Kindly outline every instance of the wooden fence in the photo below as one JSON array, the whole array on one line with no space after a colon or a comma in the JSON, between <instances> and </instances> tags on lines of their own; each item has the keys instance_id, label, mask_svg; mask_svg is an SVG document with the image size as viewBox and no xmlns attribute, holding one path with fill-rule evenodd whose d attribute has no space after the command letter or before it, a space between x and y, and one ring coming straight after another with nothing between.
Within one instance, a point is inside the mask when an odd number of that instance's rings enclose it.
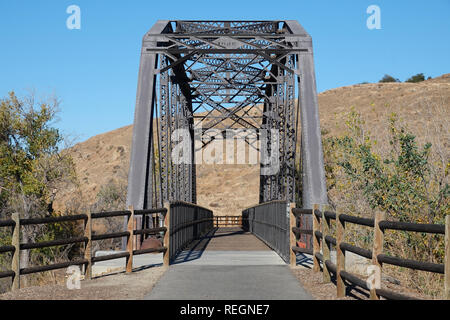
<instances>
[{"instance_id":1,"label":"wooden fence","mask_svg":"<svg viewBox=\"0 0 450 320\"><path fill-rule=\"evenodd\" d=\"M242 227L242 216L214 216L214 227Z\"/></svg>"},{"instance_id":2,"label":"wooden fence","mask_svg":"<svg viewBox=\"0 0 450 320\"><path fill-rule=\"evenodd\" d=\"M396 292L378 287L345 270L345 253L350 252L371 260L374 267L379 268L378 281L381 282L381 275L383 263L412 269L444 274L444 298L450 300L450 215L447 215L445 225L429 224L419 224L385 220L385 213L377 212L374 219L356 217L345 214L338 214L324 209L320 212L319 205L314 205L313 209L307 209L291 208L291 265L296 265L296 253L302 253L311 254L313 258L313 270L318 272L322 269L324 282L331 282L331 274L335 275L338 297L344 297L346 290L345 280L351 284L370 291L370 299L377 300L381 297L388 299L412 299L414 298ZM398 230L412 232L430 233L444 235L445 247L445 253L444 264L418 261L386 255L383 251L384 232L388 230ZM346 223L370 227L374 229L373 248L369 250L346 243L345 235ZM313 238L313 249L300 248L296 244L296 238L302 234L311 234ZM297 219L302 215L312 215L313 221L313 230L303 230L297 227ZM330 253L332 244L336 249L336 265L331 260ZM336 223L336 238L332 237L330 232L332 220Z\"/></svg>"},{"instance_id":3,"label":"wooden fence","mask_svg":"<svg viewBox=\"0 0 450 320\"><path fill-rule=\"evenodd\" d=\"M70 266L85 266L85 279L90 279L92 275L92 266L97 262L122 258L126 258L125 271L130 274L133 269L133 256L150 253L163 252L163 265L168 266L178 252L195 239L210 231L213 227L213 212L205 208L186 202L179 201L170 203L165 203L163 208L143 210L135 210L131 206L129 210L121 211L82 214L78 215L40 218L20 219L18 214L13 214L10 220L0 220L0 227L12 227L12 240L10 245L0 247L0 254L12 252L11 269L0 272L0 278L12 278L12 290L20 289L20 276L30 274L66 268ZM20 268L20 251L73 244L84 243L83 258L75 260L41 266L36 266L24 268ZM61 223L65 222L83 222L83 235L69 238L35 243L20 243L21 226L44 224ZM92 226L93 220L111 217L127 217L127 227L125 231L97 235L92 234ZM96 257L92 257L92 241L96 241L126 237L126 251ZM164 218L164 226L153 228L136 228L139 221L145 221L147 216L154 214L162 214ZM147 235L164 235L163 247L141 249L140 242Z\"/></svg>"},{"instance_id":4,"label":"wooden fence","mask_svg":"<svg viewBox=\"0 0 450 320\"><path fill-rule=\"evenodd\" d=\"M126 273L132 272L133 266L133 256L149 253L158 252L164 252L164 264L168 265L169 257L167 246L169 241L168 234L169 222L168 207L163 208L144 210L134 210L131 206L129 210L123 211L92 213L69 216L49 217L42 218L20 219L18 214L12 214L11 220L0 220L0 227L12 227L12 240L10 245L0 247L0 254L11 252L12 256L11 269L0 272L0 278L12 278L12 290L20 289L20 276L30 274L65 268L76 265L81 266L85 266L85 278L89 280L92 276L92 265L97 262L121 258L126 258ZM20 251L73 244L84 243L84 254L82 258L76 260L57 263L41 266L35 266L24 268L20 268ZM62 223L65 222L83 222L83 236L79 236L63 239L33 243L20 243L20 235L22 226L43 224ZM127 230L119 232L102 234L92 234L92 220L113 217L127 216ZM118 238L122 238L127 237L127 244L126 251L108 255L95 257L92 256L92 245L93 241ZM141 229L135 230L135 216L143 216L158 213L165 215L165 227ZM140 249L136 249L136 241L134 241L138 236L151 235L164 234L164 246L156 248Z\"/></svg>"}]
</instances>

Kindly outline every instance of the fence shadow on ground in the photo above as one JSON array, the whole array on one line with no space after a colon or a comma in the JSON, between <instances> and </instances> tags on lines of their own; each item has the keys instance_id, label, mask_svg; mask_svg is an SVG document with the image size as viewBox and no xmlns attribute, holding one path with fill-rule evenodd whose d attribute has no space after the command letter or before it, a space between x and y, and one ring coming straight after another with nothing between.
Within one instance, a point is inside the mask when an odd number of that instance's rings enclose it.
<instances>
[{"instance_id":1,"label":"fence shadow on ground","mask_svg":"<svg viewBox=\"0 0 450 320\"><path fill-rule=\"evenodd\" d=\"M171 262L171 265L175 265L199 259L202 255L212 238L216 237L215 233L219 228L214 228L204 236L200 238L195 240L186 248L180 251Z\"/></svg>"}]
</instances>

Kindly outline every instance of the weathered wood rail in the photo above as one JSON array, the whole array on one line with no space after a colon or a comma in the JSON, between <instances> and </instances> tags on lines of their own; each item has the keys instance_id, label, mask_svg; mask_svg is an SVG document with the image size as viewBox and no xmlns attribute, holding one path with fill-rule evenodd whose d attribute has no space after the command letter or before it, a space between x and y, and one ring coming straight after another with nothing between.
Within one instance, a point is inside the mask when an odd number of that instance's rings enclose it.
<instances>
[{"instance_id":1,"label":"weathered wood rail","mask_svg":"<svg viewBox=\"0 0 450 320\"><path fill-rule=\"evenodd\" d=\"M357 217L328 211L326 207L319 211L319 205L314 205L313 209L307 209L291 208L291 265L296 265L296 253L302 253L311 254L313 258L313 270L317 272L322 270L324 282L330 282L332 273L336 278L337 297L345 297L346 287L345 281L351 284L370 291L370 299L377 300L381 297L388 299L415 299L412 297L379 287L374 286L354 274L345 271L345 253L350 252L371 260L373 266L379 267L380 273L377 277L381 278L382 264L388 264L416 270L420 270L435 273L444 274L444 298L450 300L450 216L446 215L446 225L430 224L420 224L385 220L385 213L377 212L374 219ZM445 247L445 256L443 264L419 261L390 256L383 253L384 233L388 230L398 230L412 232L430 233L444 235ZM374 228L374 234L372 250L365 249L346 242L345 235L346 223ZM302 234L313 234L313 249L299 248L296 244L296 239ZM297 227L297 221L301 215L312 215L313 221L313 230L303 230ZM330 232L332 220L336 223L336 238L332 237ZM330 253L333 245L336 249L336 265L331 260Z\"/></svg>"},{"instance_id":2,"label":"weathered wood rail","mask_svg":"<svg viewBox=\"0 0 450 320\"><path fill-rule=\"evenodd\" d=\"M163 264L168 266L175 255L191 241L207 232L213 228L213 213L209 210L190 203L181 202L165 203L164 208L159 208L144 210L134 210L131 206L129 210L108 212L91 213L68 216L55 216L42 218L20 219L18 214L14 213L10 219L0 221L0 228L10 227L12 231L11 244L0 247L0 254L12 253L11 269L0 272L0 278L12 278L11 289L15 290L20 288L20 276L30 274L66 268L70 266L84 266L86 280L92 278L92 265L97 262L121 258L126 258L125 268L127 273L131 273L133 269L133 256L150 253L163 252ZM81 243L84 244L83 257L73 260L46 265L21 268L20 263L20 250L28 250ZM83 235L79 235L69 238L33 243L20 243L21 227L29 225L61 223L65 222L82 222ZM118 238L127 238L126 251L103 256L92 257L92 245L93 241ZM110 218L111 217L127 217L127 227L125 231L111 233L97 234L92 234L92 222L96 219ZM164 227L136 229L135 217L162 213L164 217ZM164 237L163 246L156 248L139 249L138 237L160 234Z\"/></svg>"},{"instance_id":3,"label":"weathered wood rail","mask_svg":"<svg viewBox=\"0 0 450 320\"><path fill-rule=\"evenodd\" d=\"M220 228L221 227L242 227L242 220L243 222L242 216L214 216L214 227Z\"/></svg>"}]
</instances>

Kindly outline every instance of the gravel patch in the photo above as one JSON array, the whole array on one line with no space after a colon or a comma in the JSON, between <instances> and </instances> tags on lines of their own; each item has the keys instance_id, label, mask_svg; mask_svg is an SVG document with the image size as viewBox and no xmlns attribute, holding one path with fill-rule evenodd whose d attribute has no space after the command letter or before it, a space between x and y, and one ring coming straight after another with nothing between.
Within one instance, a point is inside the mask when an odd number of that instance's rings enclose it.
<instances>
[{"instance_id":1,"label":"gravel patch","mask_svg":"<svg viewBox=\"0 0 450 320\"><path fill-rule=\"evenodd\" d=\"M27 287L14 292L10 292L0 295L0 300L138 300L143 299L146 294L150 293L156 283L168 268L166 267L154 267L134 272L130 274L122 273L99 277L91 280L82 280L80 289L69 290L65 285L53 285L34 287Z\"/></svg>"}]
</instances>

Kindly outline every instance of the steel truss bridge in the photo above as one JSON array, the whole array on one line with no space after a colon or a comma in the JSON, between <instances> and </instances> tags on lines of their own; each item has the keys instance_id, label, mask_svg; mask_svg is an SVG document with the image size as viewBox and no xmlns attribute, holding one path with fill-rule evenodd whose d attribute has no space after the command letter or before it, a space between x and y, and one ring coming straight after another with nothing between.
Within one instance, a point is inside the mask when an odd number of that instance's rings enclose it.
<instances>
[{"instance_id":1,"label":"steel truss bridge","mask_svg":"<svg viewBox=\"0 0 450 320\"><path fill-rule=\"evenodd\" d=\"M137 209L147 209L162 206L165 201L182 201L196 203L196 171L195 158L201 148L205 148L212 140L220 138L216 133L225 133L228 129L247 130L256 134L257 145L247 137L242 138L260 152L260 159L268 159L279 163L279 170L270 173L265 162L261 161L260 190L260 203L276 200L296 201L296 191L301 186L303 208L311 208L313 203L327 203L325 179L311 37L297 21L179 21L159 20L143 38L133 133L127 201ZM174 133L180 128L190 133L190 148L185 156L191 161L179 163L173 159ZM200 142L194 139L196 130L201 130L203 137ZM301 166L301 182L294 172ZM295 149L301 138L301 153ZM216 136L205 139L211 131ZM275 130L276 135L269 134Z\"/></svg>"}]
</instances>

